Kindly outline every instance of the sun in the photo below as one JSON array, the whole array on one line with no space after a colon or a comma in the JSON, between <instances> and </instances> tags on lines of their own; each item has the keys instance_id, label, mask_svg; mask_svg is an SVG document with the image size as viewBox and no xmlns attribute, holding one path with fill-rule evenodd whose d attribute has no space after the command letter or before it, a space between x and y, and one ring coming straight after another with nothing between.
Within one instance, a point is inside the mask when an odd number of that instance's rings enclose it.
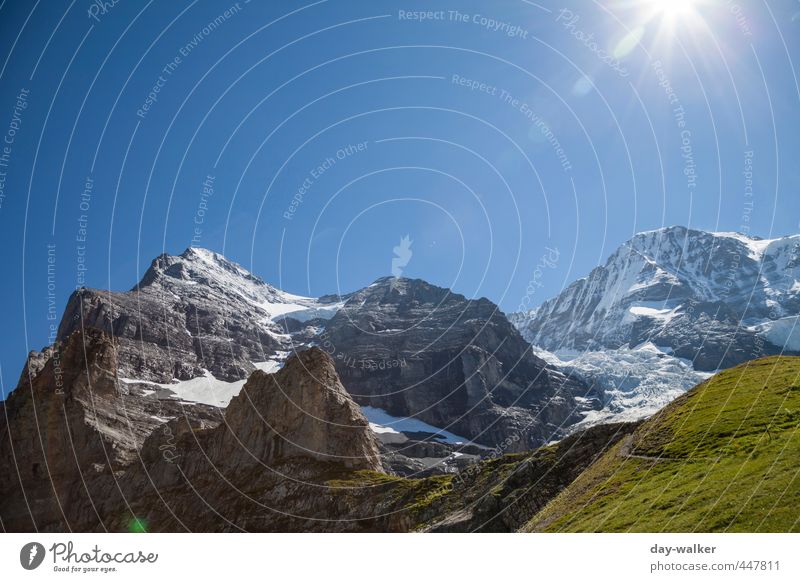
<instances>
[{"instance_id":1,"label":"sun","mask_svg":"<svg viewBox=\"0 0 800 582\"><path fill-rule=\"evenodd\" d=\"M656 26L658 30L657 35L660 40L670 41L678 31L696 29L703 26L704 21L701 11L701 5L707 0L640 0L638 4L640 8L642 20L646 23Z\"/></svg>"},{"instance_id":2,"label":"sun","mask_svg":"<svg viewBox=\"0 0 800 582\"><path fill-rule=\"evenodd\" d=\"M655 10L662 15L662 17L671 19L693 15L696 12L697 0L650 0Z\"/></svg>"}]
</instances>

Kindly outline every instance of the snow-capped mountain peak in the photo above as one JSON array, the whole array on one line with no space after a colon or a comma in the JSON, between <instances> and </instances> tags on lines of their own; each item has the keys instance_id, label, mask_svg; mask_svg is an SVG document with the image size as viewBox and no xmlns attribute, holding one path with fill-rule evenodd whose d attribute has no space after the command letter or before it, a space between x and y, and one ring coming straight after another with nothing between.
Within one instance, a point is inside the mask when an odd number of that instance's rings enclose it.
<instances>
[{"instance_id":1,"label":"snow-capped mountain peak","mask_svg":"<svg viewBox=\"0 0 800 582\"><path fill-rule=\"evenodd\" d=\"M637 234L614 251L604 265L568 286L563 292L529 312L512 314L511 320L542 357L577 376L604 394L604 408L586 417L589 424L613 418L637 418L649 414L700 379L706 373L765 355L800 352L800 235L765 239L732 232L709 232L674 226Z\"/></svg>"},{"instance_id":2,"label":"snow-capped mountain peak","mask_svg":"<svg viewBox=\"0 0 800 582\"><path fill-rule=\"evenodd\" d=\"M181 255L175 256L165 254L156 258L137 289L155 287L182 297L191 297L198 294L205 298L215 298L223 301L227 300L244 301L249 308L262 315L262 321L270 323L287 315L303 322L315 318L330 318L342 304L333 298L320 299L287 293L269 284L240 265L213 251L197 247L189 247ZM197 284L201 287L192 290Z\"/></svg>"},{"instance_id":3,"label":"snow-capped mountain peak","mask_svg":"<svg viewBox=\"0 0 800 582\"><path fill-rule=\"evenodd\" d=\"M514 315L514 321L529 341L550 351L630 348L648 341L674 350L701 369L710 370L728 366L756 356L778 351L797 342L780 324L780 336L770 332L780 320L796 317L800 310L800 235L767 240L735 233L712 233L677 226L638 234L618 248L603 266L595 268L586 278L576 281L556 297L547 301L534 311Z\"/></svg>"}]
</instances>

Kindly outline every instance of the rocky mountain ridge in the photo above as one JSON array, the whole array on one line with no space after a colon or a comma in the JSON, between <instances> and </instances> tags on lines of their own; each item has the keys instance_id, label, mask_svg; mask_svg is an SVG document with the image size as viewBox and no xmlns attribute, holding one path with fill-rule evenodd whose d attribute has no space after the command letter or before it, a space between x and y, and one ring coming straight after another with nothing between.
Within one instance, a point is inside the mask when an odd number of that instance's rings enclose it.
<instances>
[{"instance_id":1,"label":"rocky mountain ridge","mask_svg":"<svg viewBox=\"0 0 800 582\"><path fill-rule=\"evenodd\" d=\"M81 288L70 297L58 333L58 339L64 339L78 329L91 328L101 330L120 340L120 369L122 377L162 383L201 377L208 371L216 379L229 382L245 380L260 362L263 366L282 362L296 343L303 344L314 332L314 322L331 316L339 306L339 298L327 297L316 299L289 294L275 288L221 255L204 249L191 247L179 256L161 255L154 260L140 282L129 292L114 292ZM289 333L278 321L288 314L307 324Z\"/></svg>"},{"instance_id":2,"label":"rocky mountain ridge","mask_svg":"<svg viewBox=\"0 0 800 582\"><path fill-rule=\"evenodd\" d=\"M800 330L797 325L800 311L800 235L766 240L734 233L713 233L676 226L638 234L618 248L606 262L531 312L515 314L513 318L517 326L531 343L552 352L566 350L593 351L604 349L632 348L646 342L651 342L678 357L690 360L697 370L711 371L732 366L755 357L800 350Z\"/></svg>"},{"instance_id":3,"label":"rocky mountain ridge","mask_svg":"<svg viewBox=\"0 0 800 582\"><path fill-rule=\"evenodd\" d=\"M589 385L600 395L603 406L588 413L574 428L616 420L634 420L647 417L716 370L766 355L800 353L800 235L766 240L734 233L710 233L676 226L638 234L617 249L606 262L533 311L512 314L510 318L526 339L535 345L537 355Z\"/></svg>"},{"instance_id":4,"label":"rocky mountain ridge","mask_svg":"<svg viewBox=\"0 0 800 582\"><path fill-rule=\"evenodd\" d=\"M353 294L325 325L325 331L318 340L323 349L331 350L344 385L359 403L382 409L395 416L412 416L490 447L512 434L518 437L514 450L528 450L563 435L565 428L581 418L575 396L587 396L585 387L534 355L530 347L495 304L486 299L468 300L463 296L418 279L384 278Z\"/></svg>"},{"instance_id":5,"label":"rocky mountain ridge","mask_svg":"<svg viewBox=\"0 0 800 582\"><path fill-rule=\"evenodd\" d=\"M183 255L158 257L135 290L122 294L81 289L72 296L55 345L30 355L17 387L0 407L0 521L4 531L366 531L513 531L536 522L561 494L637 429L636 423L606 424L578 431L594 413L605 424L618 417L608 405L641 399L650 408L663 397L656 382L629 382L643 368L655 368L672 382L673 391L689 388L673 380L694 370L676 367L667 347L649 343L584 353L567 362L527 344L496 305L485 299L473 300L418 280L387 278L348 296L314 299L285 294L211 251L190 248ZM650 267L632 279L648 293L657 295L659 271ZM626 300L604 309L613 324L615 309L643 308ZM792 284L778 298L791 308ZM770 387L777 397L795 387ZM790 426L794 412L778 411ZM724 377L719 390L736 390ZM762 323L745 320L758 334ZM607 277L625 287L618 274Z\"/></svg>"},{"instance_id":6,"label":"rocky mountain ridge","mask_svg":"<svg viewBox=\"0 0 800 582\"><path fill-rule=\"evenodd\" d=\"M170 420L158 415L159 397L154 393L132 393L117 375L120 343L97 329L72 333L26 373L0 414L0 523L5 531L350 531L471 530L508 531L525 522L606 449L631 430L627 427L599 427L586 435L571 437L555 448L531 455L497 456L456 478L452 475L410 479L384 473L375 436L363 414L341 384L331 357L316 347L289 358L283 368L272 375L256 369L222 415L204 418L201 411L186 409ZM143 439L126 440L146 415L158 425ZM57 366L63 366L64 374L57 381ZM542 489L531 490L531 483L542 483ZM503 495L490 493L502 485ZM522 503L521 492L531 495Z\"/></svg>"},{"instance_id":7,"label":"rocky mountain ridge","mask_svg":"<svg viewBox=\"0 0 800 582\"><path fill-rule=\"evenodd\" d=\"M350 295L312 298L293 295L277 289L221 255L204 249L190 248L178 256L162 255L155 259L138 285L126 293L81 289L69 299L57 336L62 340L79 329L97 329L116 339L119 345L119 378L134 389L156 391L163 396L225 408L255 369L271 372L279 369L288 356L316 345L331 353L345 386L366 411L375 410L398 419L413 418L431 426L431 431L413 436L401 448L413 456L436 454L443 465L453 461L454 448L444 445L439 431L460 434L464 445L474 442L489 449L512 433L520 433L515 446L524 451L563 435L567 426L579 420L584 404L576 405L574 396L587 396L584 387L530 353L530 348L497 307L487 299L472 300L422 281L388 277ZM431 465L405 462L390 428L384 426L381 438L399 463L425 472Z\"/></svg>"}]
</instances>

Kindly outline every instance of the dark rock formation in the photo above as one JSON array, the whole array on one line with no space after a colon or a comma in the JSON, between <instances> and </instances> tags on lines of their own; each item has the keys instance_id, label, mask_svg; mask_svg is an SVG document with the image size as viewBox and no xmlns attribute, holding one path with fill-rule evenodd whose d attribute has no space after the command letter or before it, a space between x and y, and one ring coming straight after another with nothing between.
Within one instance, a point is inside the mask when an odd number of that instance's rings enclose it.
<instances>
[{"instance_id":1,"label":"dark rock formation","mask_svg":"<svg viewBox=\"0 0 800 582\"><path fill-rule=\"evenodd\" d=\"M566 377L532 354L528 345L495 304L486 299L472 300L420 280L385 278L354 294L328 323L325 333L316 341L335 358L338 373L348 390L360 404L380 408L395 416L412 416L492 448L513 433L521 436L515 445L517 450L526 450L542 444L560 435L563 428L580 418L572 396L586 391L583 385Z\"/></svg>"},{"instance_id":2,"label":"dark rock formation","mask_svg":"<svg viewBox=\"0 0 800 582\"><path fill-rule=\"evenodd\" d=\"M68 530L97 520L96 500L102 500L113 480L138 462L140 449L148 436L168 418L181 416L191 417L196 426L215 426L220 420L219 410L203 405L179 402L171 399L161 400L117 381L118 347L108 336L94 330L78 331L43 352L31 354L17 386L4 404L0 421L0 515L4 528L14 531L41 530Z\"/></svg>"},{"instance_id":3,"label":"dark rock formation","mask_svg":"<svg viewBox=\"0 0 800 582\"><path fill-rule=\"evenodd\" d=\"M121 377L167 383L175 379L185 380L201 376L206 368L218 379L229 381L244 379L255 369L252 363L278 359L278 352L293 351L293 338L276 320L275 314L284 312L288 306L310 318L334 299L329 297L322 301L285 294L220 255L204 249L190 248L179 256L162 255L155 259L139 284L128 293L81 289L71 295L57 335L61 339L80 329L90 328L102 331L119 340L119 372ZM294 331L300 336L308 336L307 327L298 322Z\"/></svg>"},{"instance_id":4,"label":"dark rock formation","mask_svg":"<svg viewBox=\"0 0 800 582\"><path fill-rule=\"evenodd\" d=\"M493 491L525 488L525 495L543 470L538 460L536 470L516 469L514 480L505 486L509 472L502 467L519 465L527 456L505 457L472 466L462 479L449 475L412 480L382 473L376 440L365 418L339 382L332 359L316 348L289 359L282 370L272 375L256 370L221 418L216 408L186 405L169 398L162 403L155 394L129 393L116 376L118 344L100 331L74 332L46 354L34 354L19 386L5 404L0 429L0 523L5 531L124 531L132 527L154 531L409 531L437 523L435 529L463 529L508 505L485 505ZM588 452L574 454L576 466L552 465L563 476L546 480L548 497L570 479ZM436 453L437 443L419 444L426 454ZM499 523L514 524L505 517ZM472 521L462 516L471 511Z\"/></svg>"},{"instance_id":5,"label":"dark rock formation","mask_svg":"<svg viewBox=\"0 0 800 582\"><path fill-rule=\"evenodd\" d=\"M316 344L332 354L344 385L359 404L377 407L397 416L411 416L489 447L516 433L515 447L526 451L565 434L566 428L581 418L580 411L588 400L577 406L573 396L586 396L587 389L534 356L521 336L494 304L486 299L472 300L418 280L385 278L352 295L303 298L280 291L219 254L192 247L179 256L162 255L155 260L135 289L125 293L80 289L70 299L58 332L61 340L80 329L95 329L113 337L118 347L118 375L143 391L151 381L162 385L158 390L169 390L170 382L194 379L210 373L216 380L228 382L243 381L262 361L272 371L289 355ZM395 466L402 467L413 453L393 450ZM205 399L206 404L225 406L226 399ZM426 471L447 463L422 462Z\"/></svg>"},{"instance_id":6,"label":"dark rock formation","mask_svg":"<svg viewBox=\"0 0 800 582\"><path fill-rule=\"evenodd\" d=\"M256 370L221 419L218 409L171 400L160 401L152 395L128 394L116 377L118 345L100 331L75 332L51 350L43 366L39 354L31 358L30 372L5 403L0 430L0 486L0 523L8 531L123 531L131 519L144 519L158 530L205 529L241 529L260 512L262 523L256 529L277 527L282 515L298 529L308 519L336 515L327 504L325 480L358 470L382 474L376 439L357 405L350 399L338 379L331 359L315 348L294 357L274 376ZM221 508L216 513L198 505L199 497ZM253 490L263 498L253 501Z\"/></svg>"},{"instance_id":7,"label":"dark rock formation","mask_svg":"<svg viewBox=\"0 0 800 582\"><path fill-rule=\"evenodd\" d=\"M235 397L225 411L224 424L216 428L213 435L206 437L210 448L204 452L217 467L236 467L256 463L271 466L297 458L311 458L323 463L339 464L348 469L382 471L376 439L360 409L349 396L339 380L332 361L324 352L317 348L312 348L289 359L286 366L273 375L258 370L253 372L239 395Z\"/></svg>"}]
</instances>

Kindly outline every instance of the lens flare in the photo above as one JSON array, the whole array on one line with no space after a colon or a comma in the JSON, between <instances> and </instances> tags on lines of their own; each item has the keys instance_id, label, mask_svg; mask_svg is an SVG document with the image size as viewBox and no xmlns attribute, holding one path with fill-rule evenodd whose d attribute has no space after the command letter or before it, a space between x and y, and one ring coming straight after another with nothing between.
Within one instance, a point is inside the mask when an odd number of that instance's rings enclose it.
<instances>
[{"instance_id":1,"label":"lens flare","mask_svg":"<svg viewBox=\"0 0 800 582\"><path fill-rule=\"evenodd\" d=\"M666 18L675 18L690 15L695 12L696 4L696 0L650 0L654 4L654 8Z\"/></svg>"}]
</instances>

